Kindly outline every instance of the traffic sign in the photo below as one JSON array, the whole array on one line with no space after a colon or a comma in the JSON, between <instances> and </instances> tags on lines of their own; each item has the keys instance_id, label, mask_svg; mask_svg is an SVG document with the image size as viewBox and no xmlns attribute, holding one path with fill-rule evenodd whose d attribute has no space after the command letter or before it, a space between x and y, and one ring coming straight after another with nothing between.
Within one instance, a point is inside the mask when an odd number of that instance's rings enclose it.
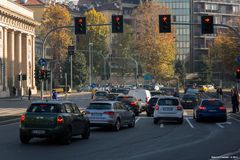
<instances>
[{"instance_id":1,"label":"traffic sign","mask_svg":"<svg viewBox=\"0 0 240 160\"><path fill-rule=\"evenodd\" d=\"M91 88L95 88L96 86L95 82L94 84L93 82L91 85Z\"/></svg>"},{"instance_id":2,"label":"traffic sign","mask_svg":"<svg viewBox=\"0 0 240 160\"><path fill-rule=\"evenodd\" d=\"M73 55L74 54L75 46L68 46L68 53L69 55Z\"/></svg>"},{"instance_id":3,"label":"traffic sign","mask_svg":"<svg viewBox=\"0 0 240 160\"><path fill-rule=\"evenodd\" d=\"M237 55L236 60L240 65L240 56L238 56Z\"/></svg>"},{"instance_id":4,"label":"traffic sign","mask_svg":"<svg viewBox=\"0 0 240 160\"><path fill-rule=\"evenodd\" d=\"M38 62L39 65L41 66L45 66L47 63L45 59L41 58L40 58Z\"/></svg>"},{"instance_id":5,"label":"traffic sign","mask_svg":"<svg viewBox=\"0 0 240 160\"><path fill-rule=\"evenodd\" d=\"M153 76L149 74L145 74L144 76L144 80L148 80L149 81L153 79Z\"/></svg>"}]
</instances>

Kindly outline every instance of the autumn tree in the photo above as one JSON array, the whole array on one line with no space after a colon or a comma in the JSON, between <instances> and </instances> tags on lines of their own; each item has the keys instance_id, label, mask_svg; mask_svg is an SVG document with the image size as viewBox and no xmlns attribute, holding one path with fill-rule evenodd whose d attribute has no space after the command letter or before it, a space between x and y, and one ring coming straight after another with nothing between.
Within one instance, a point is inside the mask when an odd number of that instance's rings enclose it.
<instances>
[{"instance_id":1,"label":"autumn tree","mask_svg":"<svg viewBox=\"0 0 240 160\"><path fill-rule=\"evenodd\" d=\"M172 77L174 73L174 64L176 52L175 39L175 34L172 28L172 33L159 33L158 16L162 14L169 14L168 8L160 6L160 5L150 1L141 5L136 9L134 14L135 22L135 32L136 36L135 43L136 51L135 51L138 55L140 61L144 64L145 72L148 72L154 75L156 80Z\"/></svg>"},{"instance_id":2,"label":"autumn tree","mask_svg":"<svg viewBox=\"0 0 240 160\"><path fill-rule=\"evenodd\" d=\"M109 27L107 26L88 26L86 35L81 35L78 37L79 41L77 43L77 49L80 50L88 50L89 46L89 43L92 43L94 52L93 53L94 58L93 61L94 65L93 71L95 74L96 75L100 75L102 74L103 66L103 59L101 55L101 53L105 55L108 53L107 41L106 40L109 36ZM84 13L84 16L86 16L86 20L88 25L91 24L102 24L107 23L107 20L103 13L98 12L94 9L92 9ZM88 63L89 59L89 53L85 51L85 56Z\"/></svg>"}]
</instances>

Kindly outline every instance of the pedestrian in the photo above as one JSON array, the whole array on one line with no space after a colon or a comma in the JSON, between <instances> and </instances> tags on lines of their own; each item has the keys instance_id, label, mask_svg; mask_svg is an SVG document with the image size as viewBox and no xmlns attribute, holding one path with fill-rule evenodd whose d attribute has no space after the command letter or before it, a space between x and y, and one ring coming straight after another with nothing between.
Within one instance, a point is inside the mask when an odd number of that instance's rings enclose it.
<instances>
[{"instance_id":1,"label":"pedestrian","mask_svg":"<svg viewBox=\"0 0 240 160\"><path fill-rule=\"evenodd\" d=\"M17 87L13 86L13 95L15 98L16 94L16 88Z\"/></svg>"},{"instance_id":2,"label":"pedestrian","mask_svg":"<svg viewBox=\"0 0 240 160\"><path fill-rule=\"evenodd\" d=\"M52 94L52 98L53 100L57 100L58 98L56 90L53 90Z\"/></svg>"},{"instance_id":3,"label":"pedestrian","mask_svg":"<svg viewBox=\"0 0 240 160\"><path fill-rule=\"evenodd\" d=\"M232 105L232 112L235 113L238 111L239 111L239 97L238 90L235 88L234 87L233 93L231 97Z\"/></svg>"},{"instance_id":4,"label":"pedestrian","mask_svg":"<svg viewBox=\"0 0 240 160\"><path fill-rule=\"evenodd\" d=\"M28 90L28 100L32 99L31 98L32 93L30 87Z\"/></svg>"}]
</instances>

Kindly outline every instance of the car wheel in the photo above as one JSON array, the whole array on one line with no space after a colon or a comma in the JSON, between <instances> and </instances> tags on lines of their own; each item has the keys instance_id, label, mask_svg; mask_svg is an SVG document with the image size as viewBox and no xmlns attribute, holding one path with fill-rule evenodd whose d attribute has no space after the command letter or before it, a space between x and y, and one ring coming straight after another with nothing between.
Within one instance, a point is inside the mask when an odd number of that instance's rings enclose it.
<instances>
[{"instance_id":1,"label":"car wheel","mask_svg":"<svg viewBox=\"0 0 240 160\"><path fill-rule=\"evenodd\" d=\"M83 134L82 133L82 138L85 139L89 139L90 135L90 127L91 126L87 125L85 130Z\"/></svg>"},{"instance_id":2,"label":"car wheel","mask_svg":"<svg viewBox=\"0 0 240 160\"><path fill-rule=\"evenodd\" d=\"M133 117L131 122L128 126L131 128L134 128L135 126L135 117Z\"/></svg>"},{"instance_id":3,"label":"car wheel","mask_svg":"<svg viewBox=\"0 0 240 160\"><path fill-rule=\"evenodd\" d=\"M119 131L121 127L121 124L119 119L118 118L113 128L114 130L115 131Z\"/></svg>"},{"instance_id":4,"label":"car wheel","mask_svg":"<svg viewBox=\"0 0 240 160\"><path fill-rule=\"evenodd\" d=\"M158 124L158 119L154 118L154 120L153 118L154 122L153 120L154 124Z\"/></svg>"},{"instance_id":5,"label":"car wheel","mask_svg":"<svg viewBox=\"0 0 240 160\"><path fill-rule=\"evenodd\" d=\"M178 124L182 124L183 122L183 117L177 121Z\"/></svg>"},{"instance_id":6,"label":"car wheel","mask_svg":"<svg viewBox=\"0 0 240 160\"><path fill-rule=\"evenodd\" d=\"M20 139L21 143L26 144L28 144L31 138L31 137L21 134L20 135Z\"/></svg>"},{"instance_id":7,"label":"car wheel","mask_svg":"<svg viewBox=\"0 0 240 160\"><path fill-rule=\"evenodd\" d=\"M68 127L61 138L61 140L62 144L67 145L71 143L72 133L72 131L70 127L69 128Z\"/></svg>"}]
</instances>

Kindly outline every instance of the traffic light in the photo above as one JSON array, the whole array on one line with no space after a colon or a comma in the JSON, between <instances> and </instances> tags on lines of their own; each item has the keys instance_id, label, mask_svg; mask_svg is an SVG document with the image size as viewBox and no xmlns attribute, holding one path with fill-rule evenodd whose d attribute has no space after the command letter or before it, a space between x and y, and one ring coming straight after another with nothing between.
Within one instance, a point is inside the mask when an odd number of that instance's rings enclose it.
<instances>
[{"instance_id":1,"label":"traffic light","mask_svg":"<svg viewBox=\"0 0 240 160\"><path fill-rule=\"evenodd\" d=\"M240 79L240 67L236 69L236 78L239 79Z\"/></svg>"},{"instance_id":2,"label":"traffic light","mask_svg":"<svg viewBox=\"0 0 240 160\"><path fill-rule=\"evenodd\" d=\"M170 33L171 31L171 15L159 15L159 32L162 33Z\"/></svg>"},{"instance_id":3,"label":"traffic light","mask_svg":"<svg viewBox=\"0 0 240 160\"><path fill-rule=\"evenodd\" d=\"M202 34L213 34L214 30L213 25L213 16L202 16L201 19L201 26Z\"/></svg>"},{"instance_id":4,"label":"traffic light","mask_svg":"<svg viewBox=\"0 0 240 160\"><path fill-rule=\"evenodd\" d=\"M39 79L42 80L45 78L45 70L44 69L40 69Z\"/></svg>"},{"instance_id":5,"label":"traffic light","mask_svg":"<svg viewBox=\"0 0 240 160\"><path fill-rule=\"evenodd\" d=\"M75 28L75 33L76 35L81 34L86 34L86 17L76 17L74 18Z\"/></svg>"},{"instance_id":6,"label":"traffic light","mask_svg":"<svg viewBox=\"0 0 240 160\"><path fill-rule=\"evenodd\" d=\"M123 33L123 15L112 15L112 33Z\"/></svg>"}]
</instances>

